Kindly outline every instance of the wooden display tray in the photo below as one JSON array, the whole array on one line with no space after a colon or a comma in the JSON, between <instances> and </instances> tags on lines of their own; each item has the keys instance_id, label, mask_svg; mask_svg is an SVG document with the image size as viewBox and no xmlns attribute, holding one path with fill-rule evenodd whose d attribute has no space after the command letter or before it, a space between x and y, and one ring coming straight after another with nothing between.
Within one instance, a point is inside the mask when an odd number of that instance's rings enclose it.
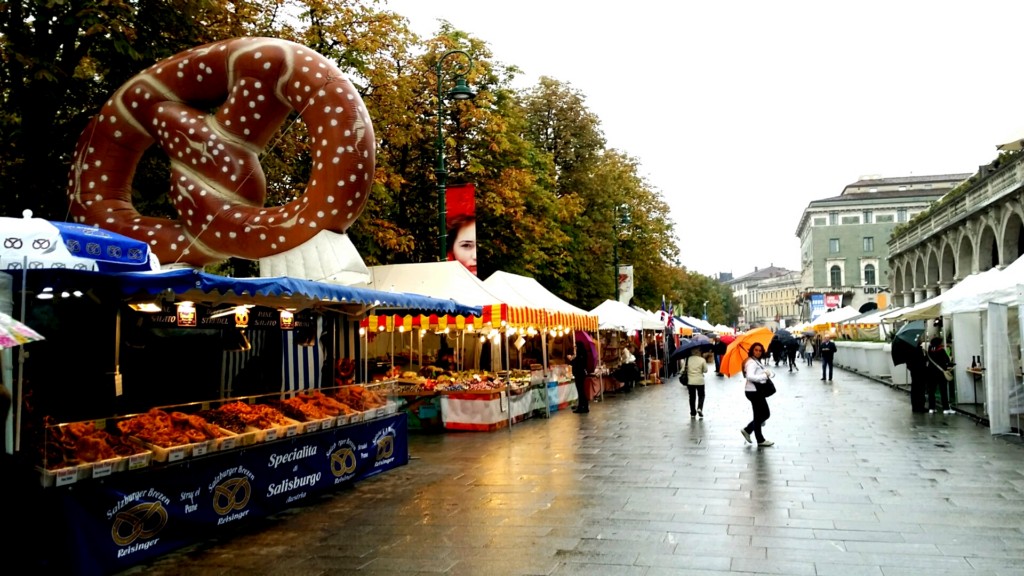
<instances>
[{"instance_id":1,"label":"wooden display tray","mask_svg":"<svg viewBox=\"0 0 1024 576\"><path fill-rule=\"evenodd\" d=\"M292 431L291 436L297 435L300 424L297 420L286 418L287 423L266 428L259 428L251 426L247 427L246 431L239 435L239 442L241 446L247 446L259 443L273 441L287 436L290 428Z\"/></svg>"}]
</instances>

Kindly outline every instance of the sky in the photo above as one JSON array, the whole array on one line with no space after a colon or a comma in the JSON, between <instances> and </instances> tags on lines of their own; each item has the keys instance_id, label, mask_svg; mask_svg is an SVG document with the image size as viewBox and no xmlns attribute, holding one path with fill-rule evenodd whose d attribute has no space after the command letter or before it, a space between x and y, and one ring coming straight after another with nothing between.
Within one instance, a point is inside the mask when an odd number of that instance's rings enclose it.
<instances>
[{"instance_id":1,"label":"sky","mask_svg":"<svg viewBox=\"0 0 1024 576\"><path fill-rule=\"evenodd\" d=\"M414 32L425 38L433 37L442 19L488 43L495 61L522 69L515 87L529 88L542 76L552 77L581 92L590 111L599 118L608 149L618 149L639 161L640 174L668 203L679 241L681 263L689 269L712 277L723 271L738 276L772 265L799 271L800 257L796 227L810 201L839 195L844 187L866 176L896 177L962 173L971 174L997 157L996 145L1024 138L1024 74L1019 74L1020 23L1024 21L1024 1L860 0L855 2L638 0L611 3L604 0L387 0L383 8L405 16Z\"/></svg>"}]
</instances>

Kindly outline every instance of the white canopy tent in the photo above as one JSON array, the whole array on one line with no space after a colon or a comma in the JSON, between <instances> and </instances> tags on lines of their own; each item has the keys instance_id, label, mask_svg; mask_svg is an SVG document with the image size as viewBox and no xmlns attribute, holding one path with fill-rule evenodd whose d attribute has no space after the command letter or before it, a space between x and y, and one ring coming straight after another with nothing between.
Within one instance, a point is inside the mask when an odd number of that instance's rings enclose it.
<instances>
[{"instance_id":1,"label":"white canopy tent","mask_svg":"<svg viewBox=\"0 0 1024 576\"><path fill-rule=\"evenodd\" d=\"M598 316L600 330L615 330L623 332L628 332L646 330L658 330L664 327L662 323L635 309L623 303L613 300L606 300L590 312Z\"/></svg>"},{"instance_id":2,"label":"white canopy tent","mask_svg":"<svg viewBox=\"0 0 1024 576\"><path fill-rule=\"evenodd\" d=\"M843 307L821 315L810 323L812 329L820 329L826 327L830 324L838 323L853 317L860 315L859 310L850 306Z\"/></svg>"},{"instance_id":3,"label":"white canopy tent","mask_svg":"<svg viewBox=\"0 0 1024 576\"><path fill-rule=\"evenodd\" d=\"M949 314L949 303L960 302L964 299L975 300L978 294L986 285L997 282L996 278L1001 272L995 267L984 272L973 274L966 277L949 289L932 298L914 305L894 319L903 320L929 319L936 318Z\"/></svg>"}]
</instances>

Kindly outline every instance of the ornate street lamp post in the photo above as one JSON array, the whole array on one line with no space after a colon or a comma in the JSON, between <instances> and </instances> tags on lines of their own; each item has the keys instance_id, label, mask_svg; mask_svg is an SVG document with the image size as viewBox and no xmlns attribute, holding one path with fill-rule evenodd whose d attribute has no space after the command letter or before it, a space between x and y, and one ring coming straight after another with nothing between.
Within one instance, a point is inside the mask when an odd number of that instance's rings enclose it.
<instances>
[{"instance_id":1,"label":"ornate street lamp post","mask_svg":"<svg viewBox=\"0 0 1024 576\"><path fill-rule=\"evenodd\" d=\"M447 173L444 152L443 125L443 114L445 97L455 100L468 100L474 98L476 94L468 87L465 77L472 69L474 60L463 50L450 50L442 55L438 60L436 65L438 109L437 114L436 166L435 170L438 202L439 246L440 261L445 261L447 257L446 189ZM448 57L457 54L465 58L465 65L456 68L451 76L455 81L455 86L445 95L442 91L442 81L444 77L442 70L442 64Z\"/></svg>"},{"instance_id":2,"label":"ornate street lamp post","mask_svg":"<svg viewBox=\"0 0 1024 576\"><path fill-rule=\"evenodd\" d=\"M706 322L708 318L707 313L707 305L710 301L704 301L703 304L703 320Z\"/></svg>"},{"instance_id":3,"label":"ornate street lamp post","mask_svg":"<svg viewBox=\"0 0 1024 576\"><path fill-rule=\"evenodd\" d=\"M628 205L617 205L613 207L613 246L614 288L615 300L619 301L620 294L619 287L619 266L618 255L619 233L620 227L629 224L630 220Z\"/></svg>"}]
</instances>

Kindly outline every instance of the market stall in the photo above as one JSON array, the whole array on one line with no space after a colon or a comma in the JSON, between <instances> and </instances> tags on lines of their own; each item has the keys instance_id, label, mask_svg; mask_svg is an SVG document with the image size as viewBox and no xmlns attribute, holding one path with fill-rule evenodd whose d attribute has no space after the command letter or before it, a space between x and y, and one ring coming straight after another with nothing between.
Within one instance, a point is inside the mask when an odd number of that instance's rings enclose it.
<instances>
[{"instance_id":1,"label":"market stall","mask_svg":"<svg viewBox=\"0 0 1024 576\"><path fill-rule=\"evenodd\" d=\"M360 324L367 354L392 363L393 396L402 399L403 409L423 428L441 427L453 430L495 430L515 423L546 407L547 403L539 399L546 381L533 373L531 360L524 363L524 343L539 334L538 327L546 326L546 311L528 302L508 302L493 293L460 263L453 261L376 266L370 268L370 279L366 286L381 290L395 290L438 298L458 298L460 302L480 306L481 313L476 315L408 315L370 316ZM373 354L376 345L380 351L384 354Z\"/></svg>"},{"instance_id":2,"label":"market stall","mask_svg":"<svg viewBox=\"0 0 1024 576\"><path fill-rule=\"evenodd\" d=\"M333 353L358 355L355 323L368 306L477 316L481 309L446 300L283 278L236 279L190 270L110 274L62 269L9 271L26 303L14 311L47 337L35 343L19 373L25 383L25 415L14 424L24 441L14 456L19 468L35 469L33 484L19 487L25 498L55 522L46 537L67 564L60 571L72 574L109 574L221 532L229 527L308 500L316 495L407 463L406 419L383 391L367 385L334 386L329 362L299 364L288 360L302 349L319 349L325 359ZM306 371L303 387L293 388L288 379ZM223 386L228 375L234 385Z\"/></svg>"}]
</instances>

